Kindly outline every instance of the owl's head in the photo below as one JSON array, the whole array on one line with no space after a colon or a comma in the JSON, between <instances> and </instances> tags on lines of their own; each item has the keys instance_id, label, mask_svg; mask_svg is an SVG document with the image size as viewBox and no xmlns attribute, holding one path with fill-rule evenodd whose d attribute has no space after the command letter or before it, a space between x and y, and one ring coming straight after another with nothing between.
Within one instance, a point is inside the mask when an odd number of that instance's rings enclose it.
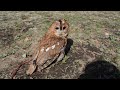
<instances>
[{"instance_id":1,"label":"owl's head","mask_svg":"<svg viewBox=\"0 0 120 90\"><path fill-rule=\"evenodd\" d=\"M65 19L61 19L56 21L50 26L49 31L49 32L54 34L59 37L67 37L68 36L69 26L69 25Z\"/></svg>"}]
</instances>

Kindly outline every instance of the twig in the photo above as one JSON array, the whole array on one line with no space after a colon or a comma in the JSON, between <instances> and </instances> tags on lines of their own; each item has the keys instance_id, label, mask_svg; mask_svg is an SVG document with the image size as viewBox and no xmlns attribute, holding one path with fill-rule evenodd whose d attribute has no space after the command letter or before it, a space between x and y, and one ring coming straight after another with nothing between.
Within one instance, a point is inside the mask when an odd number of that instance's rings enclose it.
<instances>
[{"instance_id":1,"label":"twig","mask_svg":"<svg viewBox=\"0 0 120 90\"><path fill-rule=\"evenodd\" d=\"M13 72L11 74L11 79L14 79L15 75L16 75L18 70L19 70L21 66L25 64L30 62L32 59L28 60L26 60L21 62L17 67L14 71L13 69Z\"/></svg>"}]
</instances>

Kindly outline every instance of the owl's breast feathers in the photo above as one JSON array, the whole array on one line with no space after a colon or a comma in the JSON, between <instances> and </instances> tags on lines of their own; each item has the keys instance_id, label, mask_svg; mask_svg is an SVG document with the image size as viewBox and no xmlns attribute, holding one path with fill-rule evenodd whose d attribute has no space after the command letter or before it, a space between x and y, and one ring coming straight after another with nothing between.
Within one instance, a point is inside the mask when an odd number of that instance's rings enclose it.
<instances>
[{"instance_id":1,"label":"owl's breast feathers","mask_svg":"<svg viewBox=\"0 0 120 90\"><path fill-rule=\"evenodd\" d=\"M45 35L39 43L38 45L38 49L37 47L34 53L33 58L37 60L38 63L40 60L41 63L47 61L48 59L52 59L62 52L62 50L64 50L67 43L67 38L63 38L52 35Z\"/></svg>"}]
</instances>

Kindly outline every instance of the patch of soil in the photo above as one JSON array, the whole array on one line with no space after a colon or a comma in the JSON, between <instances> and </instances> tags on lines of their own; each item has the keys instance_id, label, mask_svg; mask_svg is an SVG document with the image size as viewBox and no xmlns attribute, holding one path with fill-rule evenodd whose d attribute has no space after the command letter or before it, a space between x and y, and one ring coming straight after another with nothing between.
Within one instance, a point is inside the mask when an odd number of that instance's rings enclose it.
<instances>
[{"instance_id":1,"label":"patch of soil","mask_svg":"<svg viewBox=\"0 0 120 90\"><path fill-rule=\"evenodd\" d=\"M22 66L15 77L17 79L77 79L84 71L85 66L89 63L95 61L99 56L101 52L100 51L100 50L94 47L92 47L88 45L82 45L82 46L79 44L74 45L73 42L73 41L69 39L68 41L68 45L66 50L68 50L66 54L68 58L65 62L65 63L60 62L56 63L54 63L49 67L45 69L40 72L37 71L30 76L27 76L25 73L27 69L27 66L29 65L26 64ZM12 69L13 71L12 66L11 70L4 70L4 72L1 72L1 76L0 76L2 78L10 78L10 73L7 77L3 77L3 76L6 71L6 76L8 72L9 74ZM72 48L71 50L71 45L73 44L75 48L75 51L77 52L73 52Z\"/></svg>"},{"instance_id":2,"label":"patch of soil","mask_svg":"<svg viewBox=\"0 0 120 90\"><path fill-rule=\"evenodd\" d=\"M9 28L5 28L7 29L0 29L0 45L4 46L8 46L12 44L14 40L13 31L13 29Z\"/></svg>"}]
</instances>

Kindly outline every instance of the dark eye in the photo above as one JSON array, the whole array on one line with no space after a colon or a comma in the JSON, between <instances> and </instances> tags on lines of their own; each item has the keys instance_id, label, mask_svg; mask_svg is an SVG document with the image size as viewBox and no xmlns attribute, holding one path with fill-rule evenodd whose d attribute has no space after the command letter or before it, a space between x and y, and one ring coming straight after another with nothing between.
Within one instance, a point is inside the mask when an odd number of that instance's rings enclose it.
<instances>
[{"instance_id":1,"label":"dark eye","mask_svg":"<svg viewBox=\"0 0 120 90\"><path fill-rule=\"evenodd\" d=\"M57 29L59 29L59 27L54 28Z\"/></svg>"},{"instance_id":2,"label":"dark eye","mask_svg":"<svg viewBox=\"0 0 120 90\"><path fill-rule=\"evenodd\" d=\"M63 31L65 28L67 27L63 27Z\"/></svg>"}]
</instances>

